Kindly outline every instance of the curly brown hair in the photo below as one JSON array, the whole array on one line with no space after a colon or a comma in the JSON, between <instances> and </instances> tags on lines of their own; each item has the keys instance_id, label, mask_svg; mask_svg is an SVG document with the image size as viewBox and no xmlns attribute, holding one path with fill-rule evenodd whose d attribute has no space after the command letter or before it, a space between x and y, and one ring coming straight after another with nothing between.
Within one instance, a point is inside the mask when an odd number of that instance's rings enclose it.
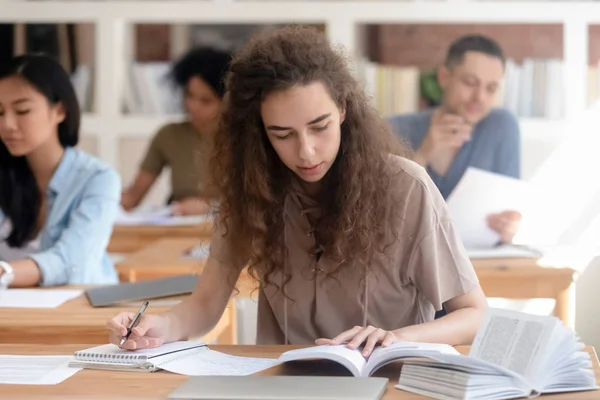
<instances>
[{"instance_id":1,"label":"curly brown hair","mask_svg":"<svg viewBox=\"0 0 600 400\"><path fill-rule=\"evenodd\" d=\"M284 270L285 248L281 241L284 225L283 208L292 173L281 161L269 141L262 121L260 109L262 102L269 93L315 82L323 83L338 107L347 113L341 128L341 143L337 158L323 179L324 195L318 199L323 215L315 225L315 230L326 255L337 262L337 268L329 273L334 275L344 268L348 259L368 267L369 257L373 250L382 251L382 240L388 228L386 212L390 198L381 194L387 193L392 173L389 160L390 154L409 156L409 150L393 134L388 124L371 105L371 101L351 71L350 62L341 50L336 50L322 33L313 28L292 26L278 29L253 37L239 53L234 55L226 81L226 91L220 128L215 138L215 149L212 164L213 177L221 202L217 224L225 224L229 242L237 254L239 265L247 265L249 273L264 285L277 284L270 279L272 272Z\"/></svg>"}]
</instances>

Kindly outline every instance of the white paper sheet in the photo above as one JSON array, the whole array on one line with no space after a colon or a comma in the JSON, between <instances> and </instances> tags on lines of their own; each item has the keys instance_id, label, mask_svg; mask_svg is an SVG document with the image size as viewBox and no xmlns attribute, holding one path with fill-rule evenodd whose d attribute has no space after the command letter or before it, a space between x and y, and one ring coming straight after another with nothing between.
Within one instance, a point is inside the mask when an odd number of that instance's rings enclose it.
<instances>
[{"instance_id":1,"label":"white paper sheet","mask_svg":"<svg viewBox=\"0 0 600 400\"><path fill-rule=\"evenodd\" d=\"M201 352L195 355L174 360L164 363L157 364L160 368L174 373L192 376L222 375L235 376L241 376L250 375L270 368L278 364L278 361L274 359L256 358L240 357L226 354L212 350Z\"/></svg>"},{"instance_id":2,"label":"white paper sheet","mask_svg":"<svg viewBox=\"0 0 600 400\"><path fill-rule=\"evenodd\" d=\"M543 252L539 250L526 248L526 247L505 245L487 249L467 249L468 255L470 259L500 258L533 258L535 259L543 257Z\"/></svg>"},{"instance_id":3,"label":"white paper sheet","mask_svg":"<svg viewBox=\"0 0 600 400\"><path fill-rule=\"evenodd\" d=\"M0 308L55 308L61 305L67 301L77 297L82 294L83 290L67 289L8 289L4 290L0 290Z\"/></svg>"},{"instance_id":4,"label":"white paper sheet","mask_svg":"<svg viewBox=\"0 0 600 400\"><path fill-rule=\"evenodd\" d=\"M159 208L143 211L134 211L128 212L121 208L120 207L115 225L136 225L157 224L168 219L172 214L172 209L169 207L163 207Z\"/></svg>"},{"instance_id":5,"label":"white paper sheet","mask_svg":"<svg viewBox=\"0 0 600 400\"><path fill-rule=\"evenodd\" d=\"M499 235L487 226L487 217L491 214L511 210L515 210L524 213L528 205L530 189L527 182L474 168L469 167L447 200L447 205L461 239L467 249L490 249L500 241Z\"/></svg>"},{"instance_id":6,"label":"white paper sheet","mask_svg":"<svg viewBox=\"0 0 600 400\"><path fill-rule=\"evenodd\" d=\"M74 358L71 356L26 356L0 355L0 384L50 385L54 385L62 382L81 370L80 368L72 368L68 367L68 362Z\"/></svg>"},{"instance_id":7,"label":"white paper sheet","mask_svg":"<svg viewBox=\"0 0 600 400\"><path fill-rule=\"evenodd\" d=\"M206 222L211 221L215 218L210 214L201 214L199 215L173 216L172 216L161 221L156 225L167 226L184 226L197 225Z\"/></svg>"},{"instance_id":8,"label":"white paper sheet","mask_svg":"<svg viewBox=\"0 0 600 400\"><path fill-rule=\"evenodd\" d=\"M172 207L168 206L141 211L132 211L128 212L120 208L118 216L115 225L120 225L124 226L131 225L148 225L171 226L184 226L195 225L212 220L213 218L211 213L206 214L179 216L172 214Z\"/></svg>"}]
</instances>

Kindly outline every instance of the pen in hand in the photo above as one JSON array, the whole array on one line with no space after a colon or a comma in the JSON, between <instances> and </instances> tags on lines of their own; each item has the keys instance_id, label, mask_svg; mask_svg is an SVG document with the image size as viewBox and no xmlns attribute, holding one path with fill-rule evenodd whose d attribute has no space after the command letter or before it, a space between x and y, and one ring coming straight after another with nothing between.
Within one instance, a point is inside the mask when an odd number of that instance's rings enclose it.
<instances>
[{"instance_id":1,"label":"pen in hand","mask_svg":"<svg viewBox=\"0 0 600 400\"><path fill-rule=\"evenodd\" d=\"M148 307L149 303L148 301L144 301L137 313L130 323L129 327L127 329L126 335L122 337L120 341L119 346L122 346L129 338L132 332L132 330L138 323L147 307Z\"/></svg>"}]
</instances>

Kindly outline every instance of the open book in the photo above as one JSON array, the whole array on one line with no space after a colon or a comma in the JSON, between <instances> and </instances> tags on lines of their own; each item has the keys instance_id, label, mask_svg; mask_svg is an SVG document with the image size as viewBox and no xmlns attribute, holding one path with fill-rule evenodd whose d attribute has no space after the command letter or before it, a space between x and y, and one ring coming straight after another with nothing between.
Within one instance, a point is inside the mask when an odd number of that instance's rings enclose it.
<instances>
[{"instance_id":1,"label":"open book","mask_svg":"<svg viewBox=\"0 0 600 400\"><path fill-rule=\"evenodd\" d=\"M392 361L408 357L426 357L438 354L459 354L454 348L448 345L440 344L398 342L386 348L378 347L366 361L359 350L350 350L345 345L333 346L324 345L298 349L285 352L278 359L239 357L212 350L202 343L188 342L174 342L152 349L132 351L123 350L112 344L99 346L89 349L76 352L75 359L69 366L84 368L122 370L146 372L152 372L160 369L189 376L218 375L250 375L286 362L303 360L324 359L339 363L356 377L368 377L376 370Z\"/></svg>"},{"instance_id":2,"label":"open book","mask_svg":"<svg viewBox=\"0 0 600 400\"><path fill-rule=\"evenodd\" d=\"M582 351L584 346L577 338L572 330L564 326L560 320L554 317L532 315L516 311L496 309L491 308L488 312L477 334L468 356L448 354L440 354L423 359L406 360L402 369L397 388L438 399L510 399L534 396L544 393L569 392L598 389L589 353Z\"/></svg>"},{"instance_id":3,"label":"open book","mask_svg":"<svg viewBox=\"0 0 600 400\"><path fill-rule=\"evenodd\" d=\"M357 377L369 377L374 372L385 365L397 360L412 357L426 357L441 354L459 354L452 346L444 344L407 342L398 342L386 347L377 347L366 360L359 350L351 350L345 345L332 346L328 345L317 346L292 350L284 353L278 358L278 363L293 361L313 359L324 359L336 362L348 369L350 373Z\"/></svg>"}]
</instances>

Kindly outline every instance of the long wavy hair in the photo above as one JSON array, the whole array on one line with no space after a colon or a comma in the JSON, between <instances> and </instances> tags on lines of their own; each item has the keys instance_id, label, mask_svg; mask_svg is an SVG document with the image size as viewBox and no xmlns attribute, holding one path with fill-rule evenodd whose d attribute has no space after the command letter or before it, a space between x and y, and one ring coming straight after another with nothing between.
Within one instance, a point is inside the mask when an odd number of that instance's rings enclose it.
<instances>
[{"instance_id":1,"label":"long wavy hair","mask_svg":"<svg viewBox=\"0 0 600 400\"><path fill-rule=\"evenodd\" d=\"M247 265L249 273L264 285L279 285L270 278L275 271L283 271L285 251L281 238L284 230L283 208L292 173L281 161L267 138L260 112L261 103L269 93L315 82L323 83L337 106L347 112L341 127L341 142L339 152L334 163L323 179L323 194L318 200L323 215L316 224L315 229L326 256L336 261L337 267L329 274L336 275L349 264L345 261L359 262L367 269L372 251L383 251L383 239L390 228L386 214L389 209L389 196L383 195L388 192L392 172L390 168L390 153L410 157L409 149L394 136L388 123L381 118L350 68L350 61L344 53L331 45L323 34L312 28L293 26L278 29L253 37L245 47L234 56L226 80L226 91L219 131L215 138L212 165L212 181L221 200L217 224L223 224L231 248L235 249L238 265Z\"/></svg>"},{"instance_id":2,"label":"long wavy hair","mask_svg":"<svg viewBox=\"0 0 600 400\"><path fill-rule=\"evenodd\" d=\"M77 145L79 139L80 109L76 94L67 73L59 63L49 56L28 54L15 57L0 65L0 80L16 76L23 79L46 98L50 105L62 104L66 114L64 120L57 127L59 142L64 147L72 147ZM12 225L12 229L6 240L7 244L12 247L20 247L24 245L30 240L34 239L37 219L40 212L42 201L42 195L39 190L33 173L30 168L25 156L12 156L2 141L0 141L0 208Z\"/></svg>"}]
</instances>

